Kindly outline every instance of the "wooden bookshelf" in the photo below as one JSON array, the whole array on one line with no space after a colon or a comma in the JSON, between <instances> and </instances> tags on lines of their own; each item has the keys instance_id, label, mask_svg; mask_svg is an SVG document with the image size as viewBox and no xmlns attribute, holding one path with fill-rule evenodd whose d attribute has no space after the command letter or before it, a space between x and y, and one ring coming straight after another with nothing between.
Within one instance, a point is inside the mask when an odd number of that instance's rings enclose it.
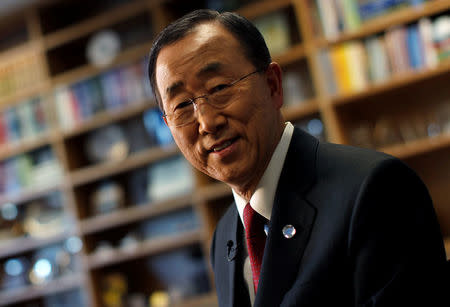
<instances>
[{"instance_id":1,"label":"wooden bookshelf","mask_svg":"<svg viewBox=\"0 0 450 307\"><path fill-rule=\"evenodd\" d=\"M100 231L103 231L120 226L140 221L166 213L191 206L193 199L192 194L188 193L177 197L166 200L152 202L147 204L135 205L125 208L117 210L114 212L85 219L81 221L80 226L81 230L84 235Z\"/></svg>"},{"instance_id":2,"label":"wooden bookshelf","mask_svg":"<svg viewBox=\"0 0 450 307\"><path fill-rule=\"evenodd\" d=\"M450 60L446 60L445 62L441 63L435 68L406 72L401 74L395 75L388 81L378 84L374 84L370 85L364 90L357 92L346 94L337 95L336 97L331 98L330 103L336 105L343 105L355 102L362 101L368 97L381 94L389 91L393 91L403 87L413 86L420 81L429 80L435 77L442 76L450 72Z\"/></svg>"},{"instance_id":3,"label":"wooden bookshelf","mask_svg":"<svg viewBox=\"0 0 450 307\"><path fill-rule=\"evenodd\" d=\"M174 304L174 307L217 307L218 305L216 294L214 291L213 293L211 293L199 296L200 297L190 298L185 300L181 303L177 304Z\"/></svg>"},{"instance_id":4,"label":"wooden bookshelf","mask_svg":"<svg viewBox=\"0 0 450 307\"><path fill-rule=\"evenodd\" d=\"M450 260L450 237L446 237L444 240L445 248L447 256L447 259Z\"/></svg>"},{"instance_id":5,"label":"wooden bookshelf","mask_svg":"<svg viewBox=\"0 0 450 307\"><path fill-rule=\"evenodd\" d=\"M84 79L94 76L118 66L126 64L137 60L141 58L146 55L151 47L152 42L145 42L137 46L127 49L120 53L112 63L103 67L96 67L90 64L85 65L60 74L52 78L52 84L55 86L67 84L71 84Z\"/></svg>"},{"instance_id":6,"label":"wooden bookshelf","mask_svg":"<svg viewBox=\"0 0 450 307\"><path fill-rule=\"evenodd\" d=\"M282 108L282 113L285 119L291 121L299 118L303 118L314 114L319 112L320 108L318 103L316 99L310 99L312 100L303 101L298 103L298 105L288 106Z\"/></svg>"},{"instance_id":7,"label":"wooden bookshelf","mask_svg":"<svg viewBox=\"0 0 450 307\"><path fill-rule=\"evenodd\" d=\"M335 40L329 40L322 38L318 38L315 43L317 47L329 47L330 45L339 44L348 41L362 39L381 32L393 27L414 22L423 17L434 15L440 12L443 12L450 9L450 3L446 0L430 0L417 7L412 6L396 10L384 15L365 22L361 26L359 29L353 32L340 34Z\"/></svg>"},{"instance_id":8,"label":"wooden bookshelf","mask_svg":"<svg viewBox=\"0 0 450 307\"><path fill-rule=\"evenodd\" d=\"M110 251L97 253L87 256L87 262L90 269L97 269L109 266L114 265L144 257L165 252L182 247L200 243L203 238L203 232L198 230L195 231L185 232L181 234L169 235L159 238L152 239L139 243L137 246L124 249L114 249Z\"/></svg>"},{"instance_id":9,"label":"wooden bookshelf","mask_svg":"<svg viewBox=\"0 0 450 307\"><path fill-rule=\"evenodd\" d=\"M66 185L65 180L62 181L50 183L41 186L31 187L24 188L14 193L4 195L0 195L0 204L10 203L17 204L23 203L49 194L50 193L61 189Z\"/></svg>"},{"instance_id":10,"label":"wooden bookshelf","mask_svg":"<svg viewBox=\"0 0 450 307\"><path fill-rule=\"evenodd\" d=\"M45 48L50 49L89 34L97 30L100 30L113 24L130 18L146 10L148 3L142 0L135 0L101 14L95 18L84 21L80 23L47 35L44 39Z\"/></svg>"},{"instance_id":11,"label":"wooden bookshelf","mask_svg":"<svg viewBox=\"0 0 450 307\"><path fill-rule=\"evenodd\" d=\"M381 148L380 150L402 159L407 159L411 157L415 157L423 154L430 153L437 150L450 147L450 134L445 133L438 136L407 142L409 143L395 145L387 147Z\"/></svg>"},{"instance_id":12,"label":"wooden bookshelf","mask_svg":"<svg viewBox=\"0 0 450 307\"><path fill-rule=\"evenodd\" d=\"M83 277L80 275L68 275L63 277L53 280L41 285L36 285L28 286L21 288L9 290L5 290L0 292L0 306L7 306L11 304L15 304L46 296L74 289L81 286L83 282Z\"/></svg>"},{"instance_id":13,"label":"wooden bookshelf","mask_svg":"<svg viewBox=\"0 0 450 307\"><path fill-rule=\"evenodd\" d=\"M306 56L306 52L304 47L303 44L297 44L282 53L274 55L273 60L283 66L286 65L293 63L305 57Z\"/></svg>"},{"instance_id":14,"label":"wooden bookshelf","mask_svg":"<svg viewBox=\"0 0 450 307\"><path fill-rule=\"evenodd\" d=\"M28 152L41 147L48 145L50 145L56 140L57 136L56 134L49 132L45 132L40 135L37 135L31 138L23 140L18 141L14 143L7 143L3 145L0 145L0 161L23 153Z\"/></svg>"},{"instance_id":15,"label":"wooden bookshelf","mask_svg":"<svg viewBox=\"0 0 450 307\"><path fill-rule=\"evenodd\" d=\"M73 233L69 231L62 231L62 232L50 236L46 238L28 237L20 237L6 242L0 245L0 258L3 258L38 249L45 246L60 242L72 235Z\"/></svg>"},{"instance_id":16,"label":"wooden bookshelf","mask_svg":"<svg viewBox=\"0 0 450 307\"><path fill-rule=\"evenodd\" d=\"M134 153L122 161L110 161L87 167L71 172L69 176L69 183L73 186L84 184L121 173L137 168L141 167L156 161L173 156L179 153L178 147L173 146L163 148L151 148L140 152Z\"/></svg>"},{"instance_id":17,"label":"wooden bookshelf","mask_svg":"<svg viewBox=\"0 0 450 307\"><path fill-rule=\"evenodd\" d=\"M137 102L131 105L122 107L112 110L107 110L103 111L84 121L79 125L73 128L63 131L62 135L64 139L74 137L87 132L104 126L108 124L115 123L132 117L141 114L148 109L156 107L156 103L152 100L153 101L147 101Z\"/></svg>"},{"instance_id":18,"label":"wooden bookshelf","mask_svg":"<svg viewBox=\"0 0 450 307\"><path fill-rule=\"evenodd\" d=\"M86 293L89 307L100 307L98 288L95 284L102 272L124 267L153 255L193 245L201 245L205 262L209 259L208 251L211 235L218 220L232 197L231 189L225 184L216 182L196 171L193 179L195 188L191 193L177 196L171 195L164 200L140 204L125 201L126 206L111 213L95 216L89 215L89 196L95 189L96 184L106 179L119 179L122 184L128 180L127 174L151 164L181 154L176 146L154 147L130 154L124 160L89 164L83 156L83 140L93 131L111 124L119 124L140 118L145 111L156 107L156 103L151 99L129 103L117 109L101 111L67 129L59 122L53 92L60 87L70 87L74 84L140 61L148 54L157 31L171 22L171 17L188 12L188 5L178 6L178 1L150 0L117 1L117 6L106 4L92 16L92 8L82 7L86 12L76 17L77 12L67 12L69 19L73 17L75 22L64 21L64 26L50 25L42 16L53 13L53 7L63 0L39 0L20 14L2 22L17 27L26 28L28 40L17 43L13 41L10 48L0 51L1 63L12 63L18 58L36 54L43 74L38 81L7 96L0 96L0 111L37 96L49 97L50 117L49 131L35 138L0 145L0 161L49 145L61 161L64 174L60 181L47 186L25 188L16 193L0 196L0 204L11 203L20 205L47 195L57 190L65 193L67 204L63 209L76 220L73 229L45 239L17 238L0 245L0 258L6 258L36 250L51 244L60 242L73 234L80 235L85 246L79 255L83 263L81 271L72 276L67 276L40 286L32 286L0 292L0 306L25 302L79 287ZM279 63L284 71L297 70L312 91L312 96L282 108L283 117L294 123L319 117L323 122L329 141L350 144L352 124L367 117L372 120L376 115L391 115L403 108L407 111L410 106L402 101L405 96L423 86L430 92L429 97L420 96L415 108L422 110L424 114L443 100L450 101L450 95L444 81L450 74L450 60L441 61L436 67L393 74L385 81L376 84L370 83L363 90L342 94L330 95L325 86L326 74L315 57L321 52L343 43L358 41L387 32L396 27L416 23L420 18L448 14L450 4L449 0L430 0L417 7L404 7L362 23L358 29L341 33L334 39L325 39L315 21L315 0L255 0L236 8L237 12L252 20L274 13L283 13L289 19L291 46L279 54L273 54L273 60ZM441 208L450 205L444 194L450 160L444 156L450 151L450 138L447 132L437 136L376 148L412 163L418 172L427 175L426 182ZM119 231L130 229L148 219L191 207L200 218L200 229L144 241L130 249L113 248L106 254L89 253L102 235L114 237ZM143 15L149 17L148 37L143 37L124 48L113 62L103 67L96 67L83 58L82 64L64 66L65 62L74 63L85 55L81 51L76 60L64 52L74 46L83 52L90 36L102 30L129 23ZM216 294L212 292L185 300L176 307L195 307L217 306ZM449 229L450 221L444 210L437 212L444 229ZM447 253L450 249L450 233L445 233ZM435 170L439 173L436 179L428 175ZM71 5L78 5L75 0Z\"/></svg>"}]
</instances>

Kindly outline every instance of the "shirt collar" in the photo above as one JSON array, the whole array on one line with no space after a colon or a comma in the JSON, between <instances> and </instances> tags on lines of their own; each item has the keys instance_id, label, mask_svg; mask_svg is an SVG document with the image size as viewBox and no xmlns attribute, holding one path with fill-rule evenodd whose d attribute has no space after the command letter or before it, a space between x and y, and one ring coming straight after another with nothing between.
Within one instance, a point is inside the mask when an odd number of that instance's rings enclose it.
<instances>
[{"instance_id":1,"label":"shirt collar","mask_svg":"<svg viewBox=\"0 0 450 307\"><path fill-rule=\"evenodd\" d=\"M263 216L268 220L270 220L276 190L278 182L294 130L294 126L290 122L286 122L284 131L280 140L263 175L255 191L251 197L250 202L251 205L254 210ZM240 196L232 189L234 198L242 223L243 221L243 214L244 208L247 203L245 199Z\"/></svg>"}]
</instances>

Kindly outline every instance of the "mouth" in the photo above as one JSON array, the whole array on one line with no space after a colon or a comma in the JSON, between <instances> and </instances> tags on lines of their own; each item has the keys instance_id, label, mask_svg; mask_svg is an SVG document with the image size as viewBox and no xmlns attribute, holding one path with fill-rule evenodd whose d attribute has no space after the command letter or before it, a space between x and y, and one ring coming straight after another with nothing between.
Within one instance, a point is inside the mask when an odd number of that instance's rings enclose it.
<instances>
[{"instance_id":1,"label":"mouth","mask_svg":"<svg viewBox=\"0 0 450 307\"><path fill-rule=\"evenodd\" d=\"M213 145L208 152L209 153L217 153L222 151L233 144L238 138L239 137L235 137L235 138L227 140L223 142L219 143Z\"/></svg>"}]
</instances>

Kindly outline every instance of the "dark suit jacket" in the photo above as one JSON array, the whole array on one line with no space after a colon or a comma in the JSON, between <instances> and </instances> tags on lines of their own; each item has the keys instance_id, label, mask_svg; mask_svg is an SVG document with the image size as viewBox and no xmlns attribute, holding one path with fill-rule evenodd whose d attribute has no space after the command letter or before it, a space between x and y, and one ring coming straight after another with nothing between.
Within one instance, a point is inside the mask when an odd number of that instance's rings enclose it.
<instances>
[{"instance_id":1,"label":"dark suit jacket","mask_svg":"<svg viewBox=\"0 0 450 307\"><path fill-rule=\"evenodd\" d=\"M333 144L319 143L316 139L296 128L286 158L277 188L264 255L260 280L254 306L259 307L286 306L438 306L442 298L438 297L442 283L438 275L445 262L445 254L441 233L427 189L413 171L397 159L378 152ZM211 258L220 307L235 306L241 307L250 305L242 275L242 225L234 203L219 221L212 241ZM296 235L289 240L282 235L282 228L287 224L293 224L297 231Z\"/></svg>"}]
</instances>

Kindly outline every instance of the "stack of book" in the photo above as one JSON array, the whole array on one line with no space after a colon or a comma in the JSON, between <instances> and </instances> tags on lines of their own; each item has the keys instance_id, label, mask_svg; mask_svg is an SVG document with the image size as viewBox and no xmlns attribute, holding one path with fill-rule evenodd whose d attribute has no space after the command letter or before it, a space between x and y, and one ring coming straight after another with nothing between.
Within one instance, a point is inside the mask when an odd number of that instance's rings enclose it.
<instances>
[{"instance_id":1,"label":"stack of book","mask_svg":"<svg viewBox=\"0 0 450 307\"><path fill-rule=\"evenodd\" d=\"M68 129L72 128L102 111L110 111L119 110L129 105L143 103L147 101L152 95L148 79L145 72L145 59L141 61L111 70L89 79L84 80L72 85L60 87L55 91L55 102L60 124L63 129Z\"/></svg>"},{"instance_id":2,"label":"stack of book","mask_svg":"<svg viewBox=\"0 0 450 307\"><path fill-rule=\"evenodd\" d=\"M450 34L443 34L436 36L438 28L444 28L439 24L444 18L449 20L450 14L433 20L426 18L421 19L417 23L406 26L398 26L387 31L382 35L373 36L361 41L350 41L331 47L328 53L323 53L318 56L324 70L330 72L333 78L328 78L328 91L332 94L339 93L344 94L365 89L371 83L385 82L393 76L407 73L413 70L432 68L438 65L440 61L446 60L450 55L448 44ZM440 32L450 33L450 29L448 29Z\"/></svg>"},{"instance_id":3,"label":"stack of book","mask_svg":"<svg viewBox=\"0 0 450 307\"><path fill-rule=\"evenodd\" d=\"M58 161L50 147L45 147L31 152L18 155L10 159L0 162L0 195L10 195L18 193L23 189L48 186L48 185L55 184L62 176L62 171Z\"/></svg>"},{"instance_id":4,"label":"stack of book","mask_svg":"<svg viewBox=\"0 0 450 307\"><path fill-rule=\"evenodd\" d=\"M44 133L48 128L48 117L44 105L44 101L39 98L33 98L33 99L25 101L15 106L6 109L0 112L0 145L5 144L9 144L36 138Z\"/></svg>"},{"instance_id":5,"label":"stack of book","mask_svg":"<svg viewBox=\"0 0 450 307\"><path fill-rule=\"evenodd\" d=\"M393 10L409 5L419 5L425 2L427 0L316 0L317 7L323 32L326 38L332 39L337 37L341 32L357 30L364 22L387 13Z\"/></svg>"}]
</instances>

